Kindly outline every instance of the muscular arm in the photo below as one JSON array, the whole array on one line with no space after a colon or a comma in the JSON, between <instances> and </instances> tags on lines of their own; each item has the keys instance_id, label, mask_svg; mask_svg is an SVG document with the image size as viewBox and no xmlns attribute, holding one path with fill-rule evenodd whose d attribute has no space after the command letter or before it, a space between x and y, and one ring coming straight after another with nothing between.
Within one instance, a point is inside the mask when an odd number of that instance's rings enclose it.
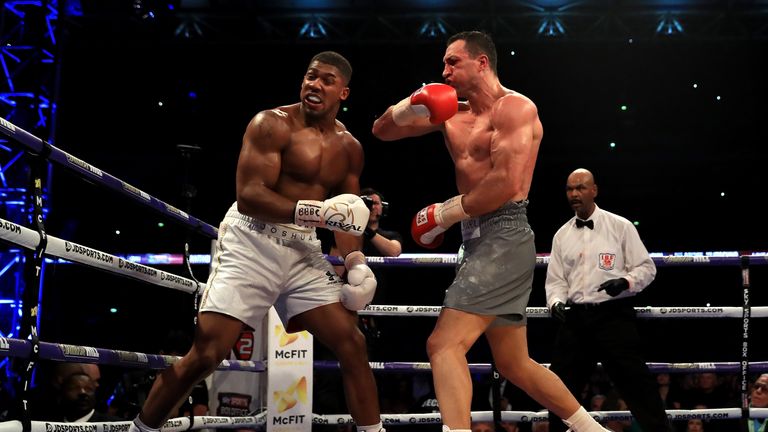
<instances>
[{"instance_id":1,"label":"muscular arm","mask_svg":"<svg viewBox=\"0 0 768 432\"><path fill-rule=\"evenodd\" d=\"M373 135L383 141L391 141L409 137L421 136L431 132L442 130L442 124L434 125L430 123L428 119L420 119L414 124L403 126L399 126L395 124L392 115L392 111L394 106L390 106L385 113L374 121L372 131Z\"/></svg>"},{"instance_id":2,"label":"muscular arm","mask_svg":"<svg viewBox=\"0 0 768 432\"><path fill-rule=\"evenodd\" d=\"M400 255L402 251L402 246L400 241L396 239L389 239L381 235L377 234L372 238L370 240L371 244L377 249L382 256L396 257Z\"/></svg>"},{"instance_id":3,"label":"muscular arm","mask_svg":"<svg viewBox=\"0 0 768 432\"><path fill-rule=\"evenodd\" d=\"M349 169L346 176L333 192L335 194L349 193L359 195L360 191L359 179L364 165L364 157L362 147L359 141L347 132L345 138L345 145L349 159ZM361 236L355 236L338 231L334 231L335 242L340 256L345 257L349 252L362 249L362 242L363 240ZM367 224L367 220L359 222L364 226Z\"/></svg>"},{"instance_id":4,"label":"muscular arm","mask_svg":"<svg viewBox=\"0 0 768 432\"><path fill-rule=\"evenodd\" d=\"M290 130L283 116L282 111L273 110L260 112L250 122L246 128L237 167L236 182L237 203L239 212L266 222L293 223L295 202L275 192L274 188L279 178L281 170L281 152L290 141Z\"/></svg>"},{"instance_id":5,"label":"muscular arm","mask_svg":"<svg viewBox=\"0 0 768 432\"><path fill-rule=\"evenodd\" d=\"M463 196L463 209L470 215L481 215L495 210L511 199L526 195L529 182L531 157L538 150L534 141L534 126L538 120L537 110L534 104L528 100L516 97L505 97L499 101L491 114L491 121L494 131L491 140L490 156L492 168L479 183Z\"/></svg>"}]
</instances>

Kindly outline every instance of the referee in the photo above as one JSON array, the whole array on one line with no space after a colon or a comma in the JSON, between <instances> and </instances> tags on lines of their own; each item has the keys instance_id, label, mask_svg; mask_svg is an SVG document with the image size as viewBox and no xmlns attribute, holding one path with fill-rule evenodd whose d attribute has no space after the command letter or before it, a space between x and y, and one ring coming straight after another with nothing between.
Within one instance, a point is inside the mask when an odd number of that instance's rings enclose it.
<instances>
[{"instance_id":1,"label":"referee","mask_svg":"<svg viewBox=\"0 0 768 432\"><path fill-rule=\"evenodd\" d=\"M646 432L666 432L672 430L655 382L639 350L641 345L632 298L655 279L656 268L632 223L625 218L601 209L595 203L597 188L592 173L585 169L576 169L567 179L566 196L576 215L560 228L554 236L545 286L548 305L553 316L561 322L555 341L551 370L559 376L573 394L580 394L594 370L597 362L601 363L642 430ZM565 431L563 423L550 412L550 432Z\"/></svg>"}]
</instances>

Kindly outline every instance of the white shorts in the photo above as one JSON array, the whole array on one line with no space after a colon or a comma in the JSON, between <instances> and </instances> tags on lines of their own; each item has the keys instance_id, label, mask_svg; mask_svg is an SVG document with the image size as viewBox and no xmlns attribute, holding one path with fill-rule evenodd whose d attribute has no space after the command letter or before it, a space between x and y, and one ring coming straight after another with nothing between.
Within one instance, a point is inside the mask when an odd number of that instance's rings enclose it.
<instances>
[{"instance_id":1,"label":"white shorts","mask_svg":"<svg viewBox=\"0 0 768 432\"><path fill-rule=\"evenodd\" d=\"M239 213L234 203L221 223L212 260L212 266L200 307L200 312L218 312L238 319L253 328L257 328L270 307L274 306L287 330L297 331L302 329L289 326L290 318L304 312L328 304L339 302L342 282L321 251L321 242L317 239L314 229L285 224L273 224L265 223Z\"/></svg>"}]
</instances>

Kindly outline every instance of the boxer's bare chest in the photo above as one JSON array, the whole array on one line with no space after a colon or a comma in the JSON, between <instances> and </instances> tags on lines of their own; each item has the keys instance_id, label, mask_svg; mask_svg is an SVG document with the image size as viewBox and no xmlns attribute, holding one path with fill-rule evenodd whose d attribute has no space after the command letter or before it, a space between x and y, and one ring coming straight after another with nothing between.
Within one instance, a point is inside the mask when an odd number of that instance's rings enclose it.
<instances>
[{"instance_id":1,"label":"boxer's bare chest","mask_svg":"<svg viewBox=\"0 0 768 432\"><path fill-rule=\"evenodd\" d=\"M349 161L343 140L344 134L335 131L322 132L314 128L303 128L292 131L289 145L285 148L282 154L282 171L299 181L315 184L322 184L329 187L337 185L344 179L349 169Z\"/></svg>"}]
</instances>

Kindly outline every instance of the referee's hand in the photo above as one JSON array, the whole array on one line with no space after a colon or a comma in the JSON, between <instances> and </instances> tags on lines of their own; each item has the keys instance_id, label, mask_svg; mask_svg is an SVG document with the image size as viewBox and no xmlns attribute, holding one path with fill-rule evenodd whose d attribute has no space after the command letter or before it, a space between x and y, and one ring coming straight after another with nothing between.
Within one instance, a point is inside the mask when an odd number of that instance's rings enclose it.
<instances>
[{"instance_id":1,"label":"referee's hand","mask_svg":"<svg viewBox=\"0 0 768 432\"><path fill-rule=\"evenodd\" d=\"M618 295L629 288L629 282L624 278L615 278L607 281L601 284L599 289L596 291L604 291L611 296L614 297Z\"/></svg>"},{"instance_id":2,"label":"referee's hand","mask_svg":"<svg viewBox=\"0 0 768 432\"><path fill-rule=\"evenodd\" d=\"M552 305L550 312L552 317L565 324L566 318L566 307L564 303L558 301Z\"/></svg>"}]
</instances>

